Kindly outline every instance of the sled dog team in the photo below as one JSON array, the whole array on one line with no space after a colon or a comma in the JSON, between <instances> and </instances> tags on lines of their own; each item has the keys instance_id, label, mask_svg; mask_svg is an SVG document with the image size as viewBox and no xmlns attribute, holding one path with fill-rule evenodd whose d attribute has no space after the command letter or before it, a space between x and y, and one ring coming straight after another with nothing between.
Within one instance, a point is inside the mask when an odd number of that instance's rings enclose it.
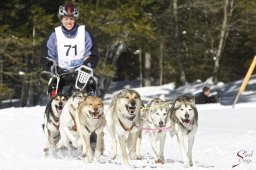
<instances>
[{"instance_id":1,"label":"sled dog team","mask_svg":"<svg viewBox=\"0 0 256 170\"><path fill-rule=\"evenodd\" d=\"M128 159L141 159L140 151L142 136L142 131L149 133L150 141L155 158L155 163L164 163L164 149L166 133L170 133L171 136L175 135L182 154L185 168L193 166L192 155L192 149L198 125L198 113L195 105L195 101L193 97L181 96L171 103L158 98L153 99L145 108L138 91L130 89L124 89L114 96L110 105L105 114L104 111L104 106L101 98L94 96L88 96L80 92L74 92L69 99L62 95L57 95L47 104L44 115L44 121L43 128L46 139L46 143L43 154L48 155L50 150L54 152L63 147L68 149L68 156L72 156L71 152L73 148L77 148L81 153L80 158L88 162L97 161L103 153L104 149L104 135L103 130L106 126L112 139L112 146L110 159L115 159L117 155L117 147L119 142L121 150L122 165L128 165ZM92 142L97 143L93 149Z\"/></svg>"}]
</instances>

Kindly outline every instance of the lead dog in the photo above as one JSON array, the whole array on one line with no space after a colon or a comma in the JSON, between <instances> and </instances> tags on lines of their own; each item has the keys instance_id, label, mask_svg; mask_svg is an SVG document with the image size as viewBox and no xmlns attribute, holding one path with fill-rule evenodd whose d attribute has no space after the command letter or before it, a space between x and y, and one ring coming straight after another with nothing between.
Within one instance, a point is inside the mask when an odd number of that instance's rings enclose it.
<instances>
[{"instance_id":1,"label":"lead dog","mask_svg":"<svg viewBox=\"0 0 256 170\"><path fill-rule=\"evenodd\" d=\"M60 118L60 129L59 127L61 139L60 140L57 144L57 147L58 149L64 146L68 148L68 154L70 158L71 156L71 152L72 146L76 148L78 148L83 145L82 144L77 129L77 123L75 120L76 114L79 104L83 102L85 100L86 96L85 94L79 91L77 91L72 94L72 95L68 100L63 109Z\"/></svg>"},{"instance_id":2,"label":"lead dog","mask_svg":"<svg viewBox=\"0 0 256 170\"><path fill-rule=\"evenodd\" d=\"M88 161L91 162L93 157L92 150L90 142L90 138L92 134L92 133L96 133L97 137L95 152L94 159L95 161L99 159L100 156L103 151L104 144L103 139L103 130L106 125L106 121L104 115L103 116L104 107L102 99L98 97L94 96L88 96L79 106L76 118L77 126L80 137L82 141L83 149L82 154L82 158L88 157L87 158Z\"/></svg>"},{"instance_id":3,"label":"lead dog","mask_svg":"<svg viewBox=\"0 0 256 170\"><path fill-rule=\"evenodd\" d=\"M128 165L128 158L126 148L127 146L129 150L129 155L130 159L138 159L138 155L136 155L136 142L138 138L138 133L141 127L140 109L142 105L142 102L139 94L137 91L129 89L125 89L113 97L112 101L105 115L108 129L110 133L112 140L112 148L111 159L115 159L117 152L117 138L119 139L119 143L121 148L122 158L122 162L124 165Z\"/></svg>"},{"instance_id":4,"label":"lead dog","mask_svg":"<svg viewBox=\"0 0 256 170\"><path fill-rule=\"evenodd\" d=\"M151 146L156 157L155 163L164 163L164 149L166 134L170 129L171 127L171 123L169 115L169 111L170 107L169 103L165 102L165 101L158 98L155 98L150 102L144 110L144 113L145 121L143 130L145 130L149 132ZM159 147L157 147L157 143L159 140Z\"/></svg>"},{"instance_id":5,"label":"lead dog","mask_svg":"<svg viewBox=\"0 0 256 170\"><path fill-rule=\"evenodd\" d=\"M176 99L170 111L170 115L171 121L174 126L173 130L176 135L178 144L180 147L182 154L184 162L184 167L189 167L193 166L192 157L192 149L196 132L198 127L198 113L195 105L195 101L194 97L182 96Z\"/></svg>"},{"instance_id":6,"label":"lead dog","mask_svg":"<svg viewBox=\"0 0 256 170\"><path fill-rule=\"evenodd\" d=\"M55 151L56 147L56 143L58 142L60 138L59 123L59 119L62 112L62 110L67 100L67 98L63 95L59 94L50 100L50 101L46 106L44 114L44 124L42 125L46 140L46 145L44 149L44 153L46 157L48 154L49 149Z\"/></svg>"}]
</instances>

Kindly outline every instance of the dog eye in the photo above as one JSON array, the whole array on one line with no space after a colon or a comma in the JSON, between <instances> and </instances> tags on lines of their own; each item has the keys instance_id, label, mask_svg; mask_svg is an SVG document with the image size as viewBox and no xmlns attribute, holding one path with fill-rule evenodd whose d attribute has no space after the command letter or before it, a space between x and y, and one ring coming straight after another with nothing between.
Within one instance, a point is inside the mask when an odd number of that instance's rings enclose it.
<instances>
[{"instance_id":1,"label":"dog eye","mask_svg":"<svg viewBox=\"0 0 256 170\"><path fill-rule=\"evenodd\" d=\"M191 109L190 107L189 111L193 110Z\"/></svg>"},{"instance_id":2,"label":"dog eye","mask_svg":"<svg viewBox=\"0 0 256 170\"><path fill-rule=\"evenodd\" d=\"M181 108L180 110L182 111L185 110Z\"/></svg>"},{"instance_id":3,"label":"dog eye","mask_svg":"<svg viewBox=\"0 0 256 170\"><path fill-rule=\"evenodd\" d=\"M162 114L165 116L168 114L166 113Z\"/></svg>"},{"instance_id":4,"label":"dog eye","mask_svg":"<svg viewBox=\"0 0 256 170\"><path fill-rule=\"evenodd\" d=\"M155 113L158 115L159 115L159 113Z\"/></svg>"}]
</instances>

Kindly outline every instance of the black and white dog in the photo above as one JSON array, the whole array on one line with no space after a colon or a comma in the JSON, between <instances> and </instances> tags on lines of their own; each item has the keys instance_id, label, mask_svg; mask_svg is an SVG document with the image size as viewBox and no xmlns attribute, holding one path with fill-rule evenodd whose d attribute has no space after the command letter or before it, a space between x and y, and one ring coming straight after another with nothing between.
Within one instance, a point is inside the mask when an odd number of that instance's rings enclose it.
<instances>
[{"instance_id":1,"label":"black and white dog","mask_svg":"<svg viewBox=\"0 0 256 170\"><path fill-rule=\"evenodd\" d=\"M62 112L62 110L64 106L67 101L67 97L63 95L59 94L50 100L50 101L46 106L44 114L44 119L43 130L45 135L46 143L44 150L43 150L46 157L48 154L50 148L53 151L57 150L56 149L56 145L60 138L59 123L59 119Z\"/></svg>"},{"instance_id":2,"label":"black and white dog","mask_svg":"<svg viewBox=\"0 0 256 170\"><path fill-rule=\"evenodd\" d=\"M179 96L175 101L171 109L170 110L170 118L173 126L174 126L171 132L171 136L173 131L175 135L176 135L178 144L180 147L184 162L184 167L189 167L193 166L192 155L192 150L194 142L195 135L198 127L198 114L197 109L195 105L195 98L193 97L183 96Z\"/></svg>"}]
</instances>

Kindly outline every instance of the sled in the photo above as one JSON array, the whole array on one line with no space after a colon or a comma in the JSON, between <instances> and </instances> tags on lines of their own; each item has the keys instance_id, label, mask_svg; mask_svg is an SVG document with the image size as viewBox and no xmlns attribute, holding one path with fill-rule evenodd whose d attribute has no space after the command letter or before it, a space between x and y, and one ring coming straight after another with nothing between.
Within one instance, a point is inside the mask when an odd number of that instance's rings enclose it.
<instances>
[{"instance_id":1,"label":"sled","mask_svg":"<svg viewBox=\"0 0 256 170\"><path fill-rule=\"evenodd\" d=\"M82 65L75 69L69 71L65 73L59 74L57 71L57 65L56 61L52 59L47 57L47 59L53 63L53 64L52 68L53 72L46 71L42 71L41 73L41 77L46 76L50 77L49 78L48 86L53 82L51 81L56 81L56 89L54 90L54 94L58 94L59 92L59 84L62 78L66 77L67 76L72 76L76 75L76 78L74 86L76 90L78 90L83 91L85 88L90 78L93 78L93 69L87 66L83 65ZM46 94L49 95L49 94L50 93Z\"/></svg>"}]
</instances>

